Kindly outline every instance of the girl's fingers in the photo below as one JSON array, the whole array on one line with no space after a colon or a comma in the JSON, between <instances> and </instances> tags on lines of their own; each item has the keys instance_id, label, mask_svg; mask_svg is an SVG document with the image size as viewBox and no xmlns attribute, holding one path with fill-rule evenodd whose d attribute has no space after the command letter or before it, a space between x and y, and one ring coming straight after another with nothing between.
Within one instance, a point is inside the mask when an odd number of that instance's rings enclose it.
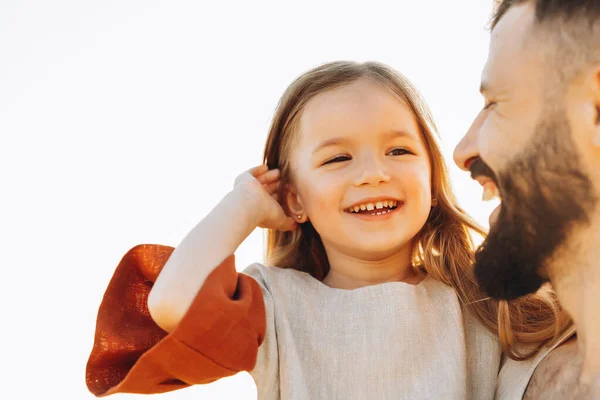
<instances>
[{"instance_id":1,"label":"girl's fingers","mask_svg":"<svg viewBox=\"0 0 600 400\"><path fill-rule=\"evenodd\" d=\"M234 187L243 182L246 182L250 180L257 179L257 177L263 174L268 171L268 167L265 165L260 165L245 171L241 174L237 176L234 182Z\"/></svg>"},{"instance_id":2,"label":"girl's fingers","mask_svg":"<svg viewBox=\"0 0 600 400\"><path fill-rule=\"evenodd\" d=\"M263 164L250 169L247 172L249 173L256 178L260 175L261 175L268 171L268 166L264 164Z\"/></svg>"},{"instance_id":3,"label":"girl's fingers","mask_svg":"<svg viewBox=\"0 0 600 400\"><path fill-rule=\"evenodd\" d=\"M250 169L246 171L240 175L235 179L234 186L247 181L251 179L255 179L264 185L265 184L269 184L278 180L280 173L278 169L269 170L267 165L261 165Z\"/></svg>"},{"instance_id":4,"label":"girl's fingers","mask_svg":"<svg viewBox=\"0 0 600 400\"><path fill-rule=\"evenodd\" d=\"M284 231L291 231L296 229L297 225L293 218L288 217L287 216L281 225L280 224L279 230Z\"/></svg>"},{"instance_id":5,"label":"girl's fingers","mask_svg":"<svg viewBox=\"0 0 600 400\"><path fill-rule=\"evenodd\" d=\"M263 173L260 175L254 177L260 182L264 184L271 183L277 181L280 177L280 172L278 169L274 169Z\"/></svg>"},{"instance_id":6,"label":"girl's fingers","mask_svg":"<svg viewBox=\"0 0 600 400\"><path fill-rule=\"evenodd\" d=\"M263 186L268 193L272 195L272 194L276 194L278 191L279 186L280 182L278 181L270 183L266 184L263 184Z\"/></svg>"}]
</instances>

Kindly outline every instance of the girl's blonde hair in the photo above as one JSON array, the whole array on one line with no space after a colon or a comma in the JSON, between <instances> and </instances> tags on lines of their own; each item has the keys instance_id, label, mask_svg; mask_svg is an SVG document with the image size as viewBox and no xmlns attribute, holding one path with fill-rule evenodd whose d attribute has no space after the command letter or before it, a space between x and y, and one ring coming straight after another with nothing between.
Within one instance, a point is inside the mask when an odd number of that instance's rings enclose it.
<instances>
[{"instance_id":1,"label":"girl's blonde hair","mask_svg":"<svg viewBox=\"0 0 600 400\"><path fill-rule=\"evenodd\" d=\"M454 288L461 302L477 316L487 328L498 335L505 354L514 359L525 359L531 357L546 343L557 339L572 323L561 308L551 287L547 285L534 294L509 302L486 298L475 281L472 269L475 248L472 233L485 236L485 231L459 207L452 191L447 168L437 138L437 129L428 107L416 89L402 74L380 63L373 62L361 63L341 61L325 64L309 71L297 78L287 89L280 100L270 127L263 160L271 168L280 168L283 183L290 178L290 153L298 131L300 116L307 103L318 94L349 84L361 78L367 78L394 92L414 114L430 158L432 177L432 209L427 221L416 237L413 255L413 267L418 274L427 275ZM306 222L293 232L269 230L267 234L266 260L271 265L306 272L321 281L329 271L328 259L320 237L310 222ZM529 352L519 352L516 344L534 343ZM284 198L285 185L281 185L280 198Z\"/></svg>"}]
</instances>

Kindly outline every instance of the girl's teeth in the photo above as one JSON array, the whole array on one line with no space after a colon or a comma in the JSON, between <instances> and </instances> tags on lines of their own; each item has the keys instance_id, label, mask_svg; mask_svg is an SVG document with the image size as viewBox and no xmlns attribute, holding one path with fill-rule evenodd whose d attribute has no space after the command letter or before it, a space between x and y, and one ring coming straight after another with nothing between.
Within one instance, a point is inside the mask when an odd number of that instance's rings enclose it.
<instances>
[{"instance_id":1,"label":"girl's teeth","mask_svg":"<svg viewBox=\"0 0 600 400\"><path fill-rule=\"evenodd\" d=\"M379 210L370 214L373 215L379 215L387 213L397 206L397 201L389 200L385 200L387 201L382 201L374 203L367 203L351 207L347 210L349 211L357 213L361 211L370 211Z\"/></svg>"}]
</instances>

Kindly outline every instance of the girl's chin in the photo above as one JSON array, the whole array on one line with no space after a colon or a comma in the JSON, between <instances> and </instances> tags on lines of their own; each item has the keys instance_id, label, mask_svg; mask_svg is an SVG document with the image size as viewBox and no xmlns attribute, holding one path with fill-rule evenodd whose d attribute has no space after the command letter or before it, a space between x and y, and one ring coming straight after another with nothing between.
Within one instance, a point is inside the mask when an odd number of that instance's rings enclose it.
<instances>
[{"instance_id":1,"label":"girl's chin","mask_svg":"<svg viewBox=\"0 0 600 400\"><path fill-rule=\"evenodd\" d=\"M401 238L395 237L390 234L384 235L371 234L366 232L353 235L351 241L345 244L348 254L356 258L368 261L374 261L383 260L392 257L401 252L404 247L408 245L408 241Z\"/></svg>"}]
</instances>

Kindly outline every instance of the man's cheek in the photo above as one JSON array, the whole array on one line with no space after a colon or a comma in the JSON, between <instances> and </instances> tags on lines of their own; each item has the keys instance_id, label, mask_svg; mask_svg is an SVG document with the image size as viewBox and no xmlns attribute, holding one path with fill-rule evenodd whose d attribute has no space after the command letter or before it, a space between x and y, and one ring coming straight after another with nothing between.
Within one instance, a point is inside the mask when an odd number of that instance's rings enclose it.
<instances>
[{"instance_id":1,"label":"man's cheek","mask_svg":"<svg viewBox=\"0 0 600 400\"><path fill-rule=\"evenodd\" d=\"M479 148L480 148L479 155L481 158L496 175L499 172L508 160L510 151L506 148L508 142L500 140L498 136L487 137L481 141Z\"/></svg>"}]
</instances>

